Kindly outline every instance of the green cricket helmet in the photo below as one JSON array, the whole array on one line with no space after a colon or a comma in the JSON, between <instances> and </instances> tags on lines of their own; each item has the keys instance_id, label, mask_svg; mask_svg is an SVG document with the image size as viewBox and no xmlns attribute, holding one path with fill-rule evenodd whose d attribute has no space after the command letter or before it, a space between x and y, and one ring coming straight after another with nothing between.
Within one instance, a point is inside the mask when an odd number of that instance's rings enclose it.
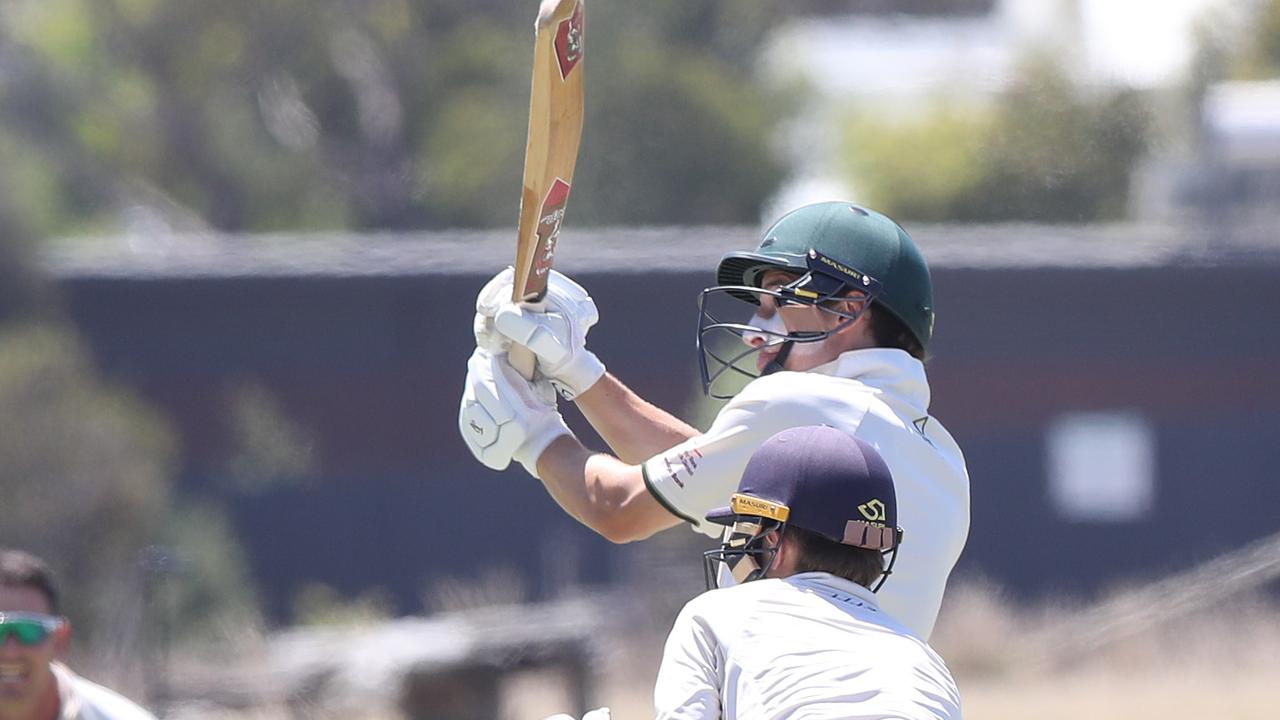
<instances>
[{"instance_id":1,"label":"green cricket helmet","mask_svg":"<svg viewBox=\"0 0 1280 720\"><path fill-rule=\"evenodd\" d=\"M704 290L700 298L699 354L705 392L714 397L728 397L712 391L714 382L727 373L753 378L757 375L742 366L743 359L760 351L753 338L763 338L765 346L783 342L783 348L774 362L760 372L765 374L781 368L792 343L819 341L841 328L824 333L787 333L775 315L771 324L756 316L753 324L735 321L735 311L726 310L721 302L727 297L759 306L762 295L772 295L778 304L799 303L814 305L844 317L847 325L858 318L822 304L854 290L861 291L871 302L897 316L925 350L931 338L934 320L931 277L923 257L907 232L887 216L845 201L810 204L788 213L767 230L756 251L728 253L717 268L717 286ZM760 287L763 274L772 269L790 270L800 275L795 281L770 292ZM725 336L736 336L733 341L725 341Z\"/></svg>"}]
</instances>

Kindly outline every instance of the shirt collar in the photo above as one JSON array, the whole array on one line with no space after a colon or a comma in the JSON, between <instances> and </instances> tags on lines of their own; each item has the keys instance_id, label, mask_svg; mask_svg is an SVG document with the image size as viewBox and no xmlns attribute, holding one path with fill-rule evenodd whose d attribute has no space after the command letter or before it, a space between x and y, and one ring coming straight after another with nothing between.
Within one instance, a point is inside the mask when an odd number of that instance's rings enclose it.
<instances>
[{"instance_id":1,"label":"shirt collar","mask_svg":"<svg viewBox=\"0 0 1280 720\"><path fill-rule=\"evenodd\" d=\"M869 386L900 398L921 409L927 411L930 400L930 391L922 362L903 350L892 348L869 348L844 352L832 361L812 369L810 372L845 378L856 379Z\"/></svg>"},{"instance_id":2,"label":"shirt collar","mask_svg":"<svg viewBox=\"0 0 1280 720\"><path fill-rule=\"evenodd\" d=\"M823 571L812 571L795 574L783 579L793 584L808 586L820 586L841 592L854 597L875 609L879 609L877 596L868 588L852 581Z\"/></svg>"},{"instance_id":3,"label":"shirt collar","mask_svg":"<svg viewBox=\"0 0 1280 720\"><path fill-rule=\"evenodd\" d=\"M73 676L69 668L58 662L52 662L50 666L56 678L60 700L60 707L59 720L76 720L80 715L80 700L74 689Z\"/></svg>"}]
</instances>

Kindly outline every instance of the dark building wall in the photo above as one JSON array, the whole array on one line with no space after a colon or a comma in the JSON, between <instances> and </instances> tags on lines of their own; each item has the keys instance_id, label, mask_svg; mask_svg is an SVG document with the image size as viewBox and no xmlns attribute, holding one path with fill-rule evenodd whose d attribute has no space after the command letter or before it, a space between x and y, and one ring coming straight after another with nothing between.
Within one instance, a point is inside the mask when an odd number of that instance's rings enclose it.
<instances>
[{"instance_id":1,"label":"dark building wall","mask_svg":"<svg viewBox=\"0 0 1280 720\"><path fill-rule=\"evenodd\" d=\"M935 393L934 412L948 422L967 453L972 480L973 528L960 571L981 571L1025 593L1086 592L1132 579L1150 579L1280 530L1280 515L1274 512L1280 489L1274 481L1280 454L1280 385L1275 374L1280 355L1280 335L1268 316L1280 303L1275 267L1159 268L1129 270L939 271L938 292L945 313L939 320L937 358L929 370ZM1066 522L1049 503L1045 465L1045 430L1063 412L1132 410L1147 418L1155 430L1157 481L1151 513L1135 522Z\"/></svg>"},{"instance_id":2,"label":"dark building wall","mask_svg":"<svg viewBox=\"0 0 1280 720\"><path fill-rule=\"evenodd\" d=\"M411 277L217 278L158 280L64 280L69 309L107 373L139 389L173 418L185 448L184 488L228 501L272 611L280 616L299 586L319 580L350 594L374 585L391 589L406 611L416 610L424 585L441 577L474 577L489 565L526 572L536 594L548 595L566 581L604 582L618 576L626 555L564 516L534 480L517 469L494 473L473 462L455 429L475 292L486 278L476 275ZM1130 577L1155 577L1279 529L1280 486L1272 481L1280 458L1279 336L1268 316L1280 303L1275 267L1019 270L936 269L938 330L930 366L934 411L966 450L972 481L973 528L958 574L985 574L1021 594L1086 593ZM614 372L660 406L685 409L696 386L695 297L707 278L704 272L649 274L576 273L597 300L603 318L590 343ZM1157 431L1158 485L1151 513L1132 523L1067 522L1048 498L1044 453L1046 425L1063 412L1118 409L1139 411ZM261 383L279 399L292 419L313 433L318 472L308 482L247 495L230 492L223 481L232 442L226 414L229 392L247 382ZM586 428L571 409L570 424Z\"/></svg>"}]
</instances>

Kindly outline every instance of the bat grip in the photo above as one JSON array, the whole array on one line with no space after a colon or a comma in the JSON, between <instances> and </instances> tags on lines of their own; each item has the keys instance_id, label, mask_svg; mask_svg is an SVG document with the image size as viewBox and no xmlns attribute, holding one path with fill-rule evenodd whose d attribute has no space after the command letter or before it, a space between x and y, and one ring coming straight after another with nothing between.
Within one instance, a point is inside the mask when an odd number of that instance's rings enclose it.
<instances>
[{"instance_id":1,"label":"bat grip","mask_svg":"<svg viewBox=\"0 0 1280 720\"><path fill-rule=\"evenodd\" d=\"M508 362L525 380L532 381L534 377L537 357L528 347L513 343L508 352ZM527 309L541 311L546 308L545 295L537 301L525 301L521 304Z\"/></svg>"},{"instance_id":2,"label":"bat grip","mask_svg":"<svg viewBox=\"0 0 1280 720\"><path fill-rule=\"evenodd\" d=\"M521 345L512 345L508 354L508 362L525 380L533 381L536 362L536 357L532 351Z\"/></svg>"}]
</instances>

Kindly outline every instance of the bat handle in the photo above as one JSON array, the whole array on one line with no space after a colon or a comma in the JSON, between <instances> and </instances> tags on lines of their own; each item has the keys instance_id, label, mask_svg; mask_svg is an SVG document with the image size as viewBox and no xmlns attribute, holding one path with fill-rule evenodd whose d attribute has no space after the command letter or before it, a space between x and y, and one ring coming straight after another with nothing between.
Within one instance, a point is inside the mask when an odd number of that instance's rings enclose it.
<instances>
[{"instance_id":1,"label":"bat handle","mask_svg":"<svg viewBox=\"0 0 1280 720\"><path fill-rule=\"evenodd\" d=\"M536 356L528 347L513 343L508 352L508 362L525 380L532 381L534 377L536 362ZM526 308L539 312L546 309L545 296L537 300L525 300L520 303Z\"/></svg>"},{"instance_id":2,"label":"bat handle","mask_svg":"<svg viewBox=\"0 0 1280 720\"><path fill-rule=\"evenodd\" d=\"M508 354L508 362L519 374L527 380L532 381L534 376L536 361L536 357L533 352L524 346L512 344Z\"/></svg>"}]
</instances>

